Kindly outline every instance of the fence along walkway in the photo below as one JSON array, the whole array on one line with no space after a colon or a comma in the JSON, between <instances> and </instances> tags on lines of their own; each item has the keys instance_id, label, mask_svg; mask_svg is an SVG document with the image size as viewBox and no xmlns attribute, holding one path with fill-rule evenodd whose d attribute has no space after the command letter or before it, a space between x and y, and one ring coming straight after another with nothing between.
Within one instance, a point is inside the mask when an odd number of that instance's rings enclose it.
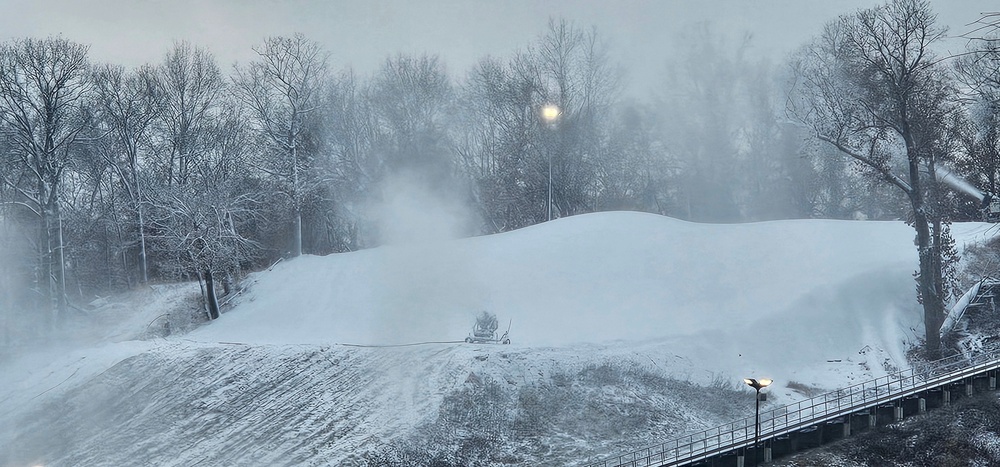
<instances>
[{"instance_id":1,"label":"fence along walkway","mask_svg":"<svg viewBox=\"0 0 1000 467\"><path fill-rule=\"evenodd\" d=\"M970 357L959 355L928 363L771 410L760 412L760 442L810 427L858 412L1000 369L1000 350ZM658 445L588 465L592 467L618 467L679 466L754 446L755 417L751 416L740 420L664 442Z\"/></svg>"}]
</instances>

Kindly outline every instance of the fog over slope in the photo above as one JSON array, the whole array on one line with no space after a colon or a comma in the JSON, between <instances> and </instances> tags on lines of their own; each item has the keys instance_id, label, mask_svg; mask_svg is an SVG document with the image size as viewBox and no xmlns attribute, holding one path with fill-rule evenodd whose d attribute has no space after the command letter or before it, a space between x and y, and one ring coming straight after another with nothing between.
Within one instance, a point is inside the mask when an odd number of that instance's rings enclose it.
<instances>
[{"instance_id":1,"label":"fog over slope","mask_svg":"<svg viewBox=\"0 0 1000 467\"><path fill-rule=\"evenodd\" d=\"M185 335L113 343L127 334L117 325L111 338L82 348L0 361L0 465L70 465L128 463L167 465L362 465L366 456L415 444L459 451L471 440L490 440L490 451L481 458L486 466L502 455L516 464L579 463L741 417L753 408L736 383L744 376L768 376L777 380L769 404L783 404L804 396L786 388L791 381L828 390L905 365L903 353L922 333L921 310L914 300L912 274L916 267L912 230L901 222L788 221L737 225L696 224L648 214L604 213L571 217L505 234L448 241L424 241L324 257L303 256L250 276L248 289L222 318ZM158 288L111 312L134 311L132 336L141 337L155 317L182 303L172 296L185 288ZM435 343L401 347L354 347L463 340L481 309L496 313L513 340L510 346ZM960 246L994 234L988 224L958 224L953 227ZM710 390L689 386L714 383Z\"/></svg>"},{"instance_id":2,"label":"fog over slope","mask_svg":"<svg viewBox=\"0 0 1000 467\"><path fill-rule=\"evenodd\" d=\"M535 346L590 342L673 338L708 344L714 361L704 363L734 369L752 367L784 372L815 361L841 358L868 345L882 348L900 365L904 343L912 343L922 322L913 294L912 272L917 268L911 229L903 223L806 220L742 224L700 224L640 213L606 213L571 217L505 234L450 241L430 241L324 257L303 257L280 265L261 277L236 311L189 336L195 340L258 343L314 343L397 344L414 342L460 340L466 336L479 310L493 311L510 329L514 343ZM959 243L988 234L986 224L957 225Z\"/></svg>"}]
</instances>

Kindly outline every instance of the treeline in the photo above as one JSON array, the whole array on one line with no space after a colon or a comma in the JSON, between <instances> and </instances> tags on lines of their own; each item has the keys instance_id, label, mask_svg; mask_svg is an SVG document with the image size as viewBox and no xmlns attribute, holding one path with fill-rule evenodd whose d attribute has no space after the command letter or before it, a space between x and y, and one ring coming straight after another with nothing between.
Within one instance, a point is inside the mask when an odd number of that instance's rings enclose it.
<instances>
[{"instance_id":1,"label":"treeline","mask_svg":"<svg viewBox=\"0 0 1000 467\"><path fill-rule=\"evenodd\" d=\"M791 67L752 60L745 53L747 43L734 43L704 27L689 31L679 52L649 58L665 62L660 86L642 102L625 93L624 75L597 31L554 19L545 32L510 57L488 57L456 79L437 56L390 56L372 76L360 77L349 69L336 70L323 46L301 35L267 38L255 48L256 59L224 72L207 49L179 41L157 62L132 69L89 61L87 46L59 37L19 39L0 44L0 252L0 304L6 316L40 309L47 327L74 303L153 280L214 279L227 288L244 273L286 256L342 252L375 246L394 239L396 217L433 216L435 206L469 215L460 225L463 235L509 231L555 218L606 210L638 210L705 222L736 222L791 218L906 219L906 196L874 181L880 174L859 167L786 112ZM948 73L954 107L949 123L954 168L984 189L997 191L997 72L965 60ZM975 216L975 200L951 195L948 208L954 219ZM402 198L410 203L408 212L381 208ZM543 119L540 110L550 104L560 109L554 119ZM996 47L982 53L996 60Z\"/></svg>"}]
</instances>

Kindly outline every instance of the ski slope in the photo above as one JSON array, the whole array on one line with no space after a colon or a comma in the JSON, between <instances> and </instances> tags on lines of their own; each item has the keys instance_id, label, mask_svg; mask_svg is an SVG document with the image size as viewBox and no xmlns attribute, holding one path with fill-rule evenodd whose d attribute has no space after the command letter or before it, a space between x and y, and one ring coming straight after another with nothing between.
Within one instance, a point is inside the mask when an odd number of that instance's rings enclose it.
<instances>
[{"instance_id":1,"label":"ski slope","mask_svg":"<svg viewBox=\"0 0 1000 467\"><path fill-rule=\"evenodd\" d=\"M801 388L832 389L906 365L904 352L923 335L921 309L915 300L912 274L917 265L912 229L900 222L788 221L747 224L695 224L655 215L617 212L575 216L501 235L402 244L325 257L303 256L250 276L248 289L220 319L187 334L166 339L126 340L119 320L104 340L0 361L0 465L93 465L104 464L197 465L364 465L364 456L387 444L441 431L433 444L461 443L478 425L445 417L461 395L482 387L500 388L492 426L524 427L526 394L562 410L528 431L498 432L510 457L526 465L548 462L573 464L730 420L753 408L737 390L740 377L774 377L772 404L783 404L804 396ZM514 342L507 347L426 342L461 341L469 332L480 309L496 313ZM169 304L182 303L163 290L160 297L133 304L134 337ZM992 225L972 223L952 226L959 247L994 236ZM93 336L108 324L95 317ZM709 385L700 391L689 383Z\"/></svg>"},{"instance_id":2,"label":"ski slope","mask_svg":"<svg viewBox=\"0 0 1000 467\"><path fill-rule=\"evenodd\" d=\"M922 334L922 317L913 296L916 261L912 229L900 222L863 222L808 220L741 224L697 224L649 214L615 212L571 217L509 233L484 237L386 247L327 257L305 256L279 265L257 278L252 290L235 311L188 337L195 340L271 344L397 344L428 341L460 340L468 334L480 309L494 312L510 329L512 340L519 345L542 346L677 338L685 348L702 347L689 355L712 367L786 375L816 362L845 358L867 346L880 349L897 365L905 364L904 349ZM966 224L954 226L959 245L991 236L989 224Z\"/></svg>"}]
</instances>

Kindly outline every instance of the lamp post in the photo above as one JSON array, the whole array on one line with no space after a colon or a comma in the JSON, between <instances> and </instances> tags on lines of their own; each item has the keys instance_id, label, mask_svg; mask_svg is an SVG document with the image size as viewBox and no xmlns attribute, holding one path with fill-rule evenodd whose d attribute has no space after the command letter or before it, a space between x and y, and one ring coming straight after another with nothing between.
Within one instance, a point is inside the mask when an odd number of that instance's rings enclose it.
<instances>
[{"instance_id":1,"label":"lamp post","mask_svg":"<svg viewBox=\"0 0 1000 467\"><path fill-rule=\"evenodd\" d=\"M758 465L760 421L759 411L760 407L760 391L771 384L772 380L767 378L759 379L745 378L743 381L751 387L755 389L756 393L755 398L756 403L755 408L755 425L754 448L754 466Z\"/></svg>"},{"instance_id":2,"label":"lamp post","mask_svg":"<svg viewBox=\"0 0 1000 467\"><path fill-rule=\"evenodd\" d=\"M541 117L550 128L554 128L557 121L561 114L561 111L559 107L553 104L542 106L541 113ZM548 152L548 177L547 200L547 221L551 221L552 193L552 166L551 147Z\"/></svg>"}]
</instances>

